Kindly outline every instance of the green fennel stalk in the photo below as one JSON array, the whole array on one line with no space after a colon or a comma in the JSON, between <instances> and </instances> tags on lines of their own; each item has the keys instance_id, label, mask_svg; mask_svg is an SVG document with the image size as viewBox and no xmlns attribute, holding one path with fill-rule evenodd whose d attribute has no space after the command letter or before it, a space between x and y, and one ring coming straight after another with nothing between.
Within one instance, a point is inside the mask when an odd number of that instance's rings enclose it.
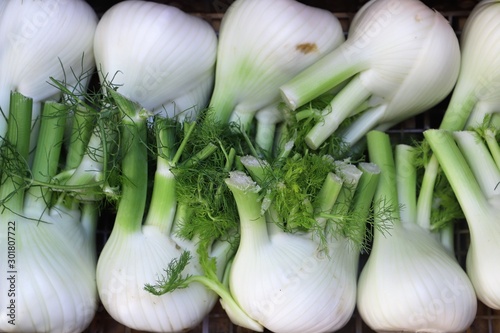
<instances>
[{"instance_id":1,"label":"green fennel stalk","mask_svg":"<svg viewBox=\"0 0 500 333\"><path fill-rule=\"evenodd\" d=\"M29 188L25 199L25 207L32 207L37 206L42 213L45 207L51 203L53 191L49 185L59 170L59 162L62 151L63 139L65 129L66 117L68 113L68 109L66 105L59 103L49 101L44 103L41 118L39 134L31 172L32 178L34 185ZM42 183L39 187L35 183Z\"/></svg>"},{"instance_id":2,"label":"green fennel stalk","mask_svg":"<svg viewBox=\"0 0 500 333\"><path fill-rule=\"evenodd\" d=\"M6 136L1 143L1 166L0 201L3 206L11 211L18 212L22 210L24 203L24 189L27 184L25 178L29 176L28 163L30 144L31 116L31 111L33 103L32 99L16 92L12 92L10 102L10 110Z\"/></svg>"},{"instance_id":3,"label":"green fennel stalk","mask_svg":"<svg viewBox=\"0 0 500 333\"><path fill-rule=\"evenodd\" d=\"M141 114L142 108L136 104L128 100L113 90L108 90L122 113L121 124L121 146L124 152L121 163L122 181L121 195L115 221L116 225L128 232L136 232L140 230L146 204L148 185L147 186L148 176L147 135L147 128L146 126L147 118Z\"/></svg>"},{"instance_id":4,"label":"green fennel stalk","mask_svg":"<svg viewBox=\"0 0 500 333\"><path fill-rule=\"evenodd\" d=\"M376 220L374 224L383 225L391 224L394 226L400 226L402 222L399 207L399 203L397 183L395 176L396 174L396 167L394 163L394 157L391 143L388 135L382 132L376 131L370 131L367 135L367 142L369 157L370 161L381 167L381 173L379 182L374 199L376 203L374 207ZM378 241L379 237L384 237L381 231L376 231L374 242Z\"/></svg>"}]
</instances>

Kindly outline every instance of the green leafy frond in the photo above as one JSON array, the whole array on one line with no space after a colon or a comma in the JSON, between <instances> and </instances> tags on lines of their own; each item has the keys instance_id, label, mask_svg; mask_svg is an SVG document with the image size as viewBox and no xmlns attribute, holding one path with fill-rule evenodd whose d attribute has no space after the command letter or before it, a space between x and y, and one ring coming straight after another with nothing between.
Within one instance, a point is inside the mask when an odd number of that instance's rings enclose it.
<instances>
[{"instance_id":1,"label":"green leafy frond","mask_svg":"<svg viewBox=\"0 0 500 333\"><path fill-rule=\"evenodd\" d=\"M188 287L187 281L190 277L190 275L182 275L182 273L192 258L189 251L183 251L178 259L176 258L172 260L164 271L165 273L158 277L155 284L145 284L144 289L154 295L159 296L173 291L177 289L182 289Z\"/></svg>"}]
</instances>

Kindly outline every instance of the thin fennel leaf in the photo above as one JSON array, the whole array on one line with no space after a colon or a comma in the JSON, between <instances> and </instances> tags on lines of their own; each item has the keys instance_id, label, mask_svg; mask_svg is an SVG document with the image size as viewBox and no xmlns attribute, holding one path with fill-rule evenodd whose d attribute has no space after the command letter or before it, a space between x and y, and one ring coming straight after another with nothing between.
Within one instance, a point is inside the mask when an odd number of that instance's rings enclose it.
<instances>
[{"instance_id":1,"label":"thin fennel leaf","mask_svg":"<svg viewBox=\"0 0 500 333\"><path fill-rule=\"evenodd\" d=\"M182 289L188 287L189 284L188 281L191 276L189 275L182 275L182 273L187 265L188 265L192 257L189 251L183 251L179 257L172 260L164 270L165 274L160 276L157 280L155 284L145 284L144 289L145 290L154 295L159 296L173 291L177 289Z\"/></svg>"}]
</instances>

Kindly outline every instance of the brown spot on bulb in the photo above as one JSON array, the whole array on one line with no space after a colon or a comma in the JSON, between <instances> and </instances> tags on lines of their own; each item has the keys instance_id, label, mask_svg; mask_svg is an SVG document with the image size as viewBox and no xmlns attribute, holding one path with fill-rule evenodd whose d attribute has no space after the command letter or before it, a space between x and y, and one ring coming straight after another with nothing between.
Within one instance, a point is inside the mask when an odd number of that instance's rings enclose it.
<instances>
[{"instance_id":1,"label":"brown spot on bulb","mask_svg":"<svg viewBox=\"0 0 500 333\"><path fill-rule=\"evenodd\" d=\"M303 43L301 44L297 44L296 46L296 50L305 54L310 54L308 53L316 52L318 49L317 45L314 43Z\"/></svg>"}]
</instances>

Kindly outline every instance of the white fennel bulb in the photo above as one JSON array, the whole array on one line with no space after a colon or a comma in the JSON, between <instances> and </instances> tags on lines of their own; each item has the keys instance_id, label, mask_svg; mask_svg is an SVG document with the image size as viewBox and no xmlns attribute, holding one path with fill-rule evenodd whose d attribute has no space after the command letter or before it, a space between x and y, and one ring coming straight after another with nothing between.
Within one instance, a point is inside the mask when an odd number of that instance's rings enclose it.
<instances>
[{"instance_id":1,"label":"white fennel bulb","mask_svg":"<svg viewBox=\"0 0 500 333\"><path fill-rule=\"evenodd\" d=\"M482 124L484 116L493 112L498 112L500 105L500 87L499 83L500 77L500 22L498 18L500 14L500 1L494 0L486 0L478 2L468 17L463 29L460 42L462 57L460 73L449 104L439 128L454 130L461 130L469 126L476 126Z\"/></svg>"},{"instance_id":2,"label":"white fennel bulb","mask_svg":"<svg viewBox=\"0 0 500 333\"><path fill-rule=\"evenodd\" d=\"M396 147L394 157L388 134L377 131L370 131L367 136L370 161L380 166L382 175L375 196L375 223L386 224L385 232L376 229L368 260L363 268L359 278L357 304L360 315L370 328L378 332L462 332L467 329L475 318L477 307L476 295L468 276L457 261L430 231L416 223L416 199L414 153L411 146L400 145Z\"/></svg>"},{"instance_id":3,"label":"white fennel bulb","mask_svg":"<svg viewBox=\"0 0 500 333\"><path fill-rule=\"evenodd\" d=\"M157 295L145 289L146 285L159 281L163 275L169 276L168 265L186 252L192 257L185 269L186 274L199 276L205 272L198 256L196 239L185 240L177 236L177 224L190 221L183 221L183 209L177 210L175 178L171 170L175 165L174 158L162 150L174 149L175 141L165 141L165 146L159 147L153 190L150 206L146 212L146 200L148 196L146 121L155 113L154 125L167 118L187 126L184 120L193 120L206 105L212 88L217 45L216 33L209 24L201 19L183 12L176 7L145 1L124 1L115 5L104 14L96 29L95 48L96 63L102 85L122 114L123 129L120 134L125 143L119 148L124 150L122 165L123 179L117 213L112 232L99 257L97 268L97 283L100 298L107 311L115 320L132 329L159 332L175 332L192 329L209 313L218 298L216 294L197 282L187 287ZM216 279L221 277L229 246L224 244L208 251L217 260Z\"/></svg>"},{"instance_id":4,"label":"white fennel bulb","mask_svg":"<svg viewBox=\"0 0 500 333\"><path fill-rule=\"evenodd\" d=\"M463 29L460 42L461 52L461 62L459 75L448 105L438 128L453 131L458 131L490 122L490 117L485 116L497 113L500 108L500 56L500 23L498 19L500 12L500 1L479 1L468 17ZM433 191L440 169L436 158L433 154L427 164L423 182L424 186L423 193ZM424 194L418 201L418 207L433 206L435 202L430 201L431 197ZM420 220L426 220L427 216L422 216Z\"/></svg>"},{"instance_id":5,"label":"white fennel bulb","mask_svg":"<svg viewBox=\"0 0 500 333\"><path fill-rule=\"evenodd\" d=\"M213 72L212 75L207 75L199 80L198 85L183 95L176 98L176 99L163 104L161 108L157 109L159 115L172 119L174 118L181 122L189 121L195 119L202 109L206 107L212 91L214 79Z\"/></svg>"},{"instance_id":6,"label":"white fennel bulb","mask_svg":"<svg viewBox=\"0 0 500 333\"><path fill-rule=\"evenodd\" d=\"M122 324L133 329L151 332L178 332L193 329L210 312L218 298L216 294L205 288L202 284L194 283L187 288L177 290L171 293L160 296L153 295L144 289L146 284L154 283L159 276L165 274L164 270L172 260L179 258L184 250L196 253L195 245L187 246L174 240L155 226L143 226L140 230L133 232L117 225L114 229L99 258L97 269L97 280L100 298L108 313L116 320ZM197 263L198 259L195 255L192 264L185 268L184 274L198 275L202 274L202 268ZM219 262L223 259L221 254Z\"/></svg>"},{"instance_id":7,"label":"white fennel bulb","mask_svg":"<svg viewBox=\"0 0 500 333\"><path fill-rule=\"evenodd\" d=\"M122 95L139 104L150 112L167 114L171 117L179 115L180 118L190 117L194 118L200 110L206 107L212 89L217 48L217 37L213 28L204 20L184 12L173 6L147 1L122 1L113 6L105 12L97 27L94 44L96 63L101 82L110 82Z\"/></svg>"},{"instance_id":8,"label":"white fennel bulb","mask_svg":"<svg viewBox=\"0 0 500 333\"><path fill-rule=\"evenodd\" d=\"M94 238L97 221L97 209L93 203L78 204L60 192L51 188L50 182L57 171L64 129L65 118L60 105L53 102L45 102L33 165L29 170L32 178L26 183L20 182L19 175L27 170L18 169L29 153L31 121L30 105L25 109L11 108L6 138L2 142L2 158L8 158L11 163L3 163L1 172L0 199L2 203L2 211L0 215L0 242L5 245L5 254L0 260L0 267L8 276L8 283L0 283L0 290L4 296L0 300L0 315L5 319L0 322L0 332L10 332L79 333L87 328L94 316L98 303L95 276L96 259ZM27 100L31 105L32 101L15 92L12 97L16 105L24 105ZM15 148L16 153L4 149L8 144ZM36 184L47 184L40 187ZM20 164L12 163L19 160Z\"/></svg>"},{"instance_id":9,"label":"white fennel bulb","mask_svg":"<svg viewBox=\"0 0 500 333\"><path fill-rule=\"evenodd\" d=\"M0 217L2 221L2 229L0 236L3 244L9 244L15 248L15 256L3 256L0 266L9 278L8 283L2 283L0 290L5 294L13 297L2 297L0 313L4 319L0 324L0 332L55 332L79 333L87 328L94 316L98 303L95 279L95 253L94 235L98 212L89 206L90 211L84 216L79 209L68 210L64 207L53 206L47 213L40 215L40 211L27 209L20 213L2 213ZM15 262L14 267L10 266L10 262Z\"/></svg>"},{"instance_id":10,"label":"white fennel bulb","mask_svg":"<svg viewBox=\"0 0 500 333\"><path fill-rule=\"evenodd\" d=\"M183 263L180 270L188 276L203 276L206 268L200 263L199 240L203 237L194 235L190 240L180 236L178 232L182 224L189 224L190 214L178 206L176 191L176 178L172 171L181 155L171 151L175 146L176 138L172 138L167 126L163 128L158 127L158 153L153 190L148 210L146 210L146 202L148 195L148 153L146 130L148 116L137 104L110 90L112 98L123 114L122 121L123 128L120 134L124 155L121 166L123 181L115 221L111 234L99 256L96 275L99 295L102 303L110 315L116 320L126 326L137 330L155 332L179 332L195 328L210 311L218 299L217 294L198 281L167 292L155 292L155 287L145 288L153 285L156 280L158 285L167 280L178 267L174 264L179 261ZM214 279L221 279L224 268L230 255L231 244L222 241L206 244L209 258L216 259L216 263L213 269ZM189 132L193 130L194 123L183 123L184 129ZM154 123L156 127L168 119L157 117ZM184 253L189 253L192 260L187 259Z\"/></svg>"},{"instance_id":11,"label":"white fennel bulb","mask_svg":"<svg viewBox=\"0 0 500 333\"><path fill-rule=\"evenodd\" d=\"M447 20L439 13L417 0L394 1L390 0L371 0L358 11L349 30L346 41L327 55L280 87L283 99L292 110L296 109L344 82L348 82L333 98L330 103L320 114L321 120L307 133L306 142L311 148L316 149L337 130L344 120L364 109L358 120L343 134L347 143L352 145L369 131L380 126L384 129L426 110L441 101L450 93L458 76L460 61L460 52L457 36Z\"/></svg>"},{"instance_id":12,"label":"white fennel bulb","mask_svg":"<svg viewBox=\"0 0 500 333\"><path fill-rule=\"evenodd\" d=\"M232 121L239 123L243 128L248 128L255 113L260 109L280 99L279 86L329 52L345 40L342 28L337 18L329 11L305 5L295 0L237 0L231 4L223 17L220 28L214 91L211 98L208 117L216 122L225 123Z\"/></svg>"},{"instance_id":13,"label":"white fennel bulb","mask_svg":"<svg viewBox=\"0 0 500 333\"><path fill-rule=\"evenodd\" d=\"M500 60L498 56L500 52L500 23L498 19L500 12L500 2L486 0L478 2L468 17L463 29L461 37L461 64L459 76L439 128L443 130L458 131L475 128L479 126L498 126L492 119L498 119L498 112L500 105L499 83L500 73ZM494 223L483 222L490 226L472 227L476 223L470 221L496 219L493 217L483 218L470 212L471 207L465 208L466 201L471 201L461 194L457 194L465 212L470 228L475 228L476 232L471 232L471 236L477 237L475 242L471 242L471 249L468 255L467 270L474 285L479 299L491 307L498 308L500 303L495 280L497 274L484 269L488 265L476 264L488 258L494 258L493 254L478 255L494 251L489 249L483 249L480 245L484 239L494 239L496 232ZM444 158L438 163L439 154L433 154L425 173L425 182L431 190L437 178L440 168L439 164L448 165L448 158ZM480 181L484 176L481 172L474 170L474 176ZM424 198L418 202L420 206L433 204ZM495 177L486 177L487 182L494 182ZM466 165L461 164L461 168L467 169ZM466 156L474 156L469 153L465 153ZM485 231L484 238L480 236ZM455 177L451 177L455 183ZM497 214L490 212L493 216Z\"/></svg>"},{"instance_id":14,"label":"white fennel bulb","mask_svg":"<svg viewBox=\"0 0 500 333\"><path fill-rule=\"evenodd\" d=\"M500 213L500 193L497 185L500 180L500 148L496 138L497 130L491 128L481 133L472 130L448 132L444 130L427 130L424 134L455 193L464 213L470 232L471 241L467 252L466 265L466 270L475 289L478 299L488 306L494 309L500 309L500 273L496 258L500 255L500 225L498 217Z\"/></svg>"},{"instance_id":15,"label":"white fennel bulb","mask_svg":"<svg viewBox=\"0 0 500 333\"><path fill-rule=\"evenodd\" d=\"M271 205L264 214L266 200L259 199L263 190L253 179L265 183L260 171L251 177L240 171L233 171L226 181L236 200L240 217L240 243L229 272L229 286L234 299L249 316L273 332L330 332L342 328L351 317L355 307L357 274L359 253L359 237L363 238L366 212L356 211L360 207L369 207L376 184L379 169L372 165L366 168L366 177L361 182L363 171L352 165L339 167L338 174L331 173L327 175L321 193L314 204L318 228L324 228L326 233L325 239L311 232L294 232L282 230L278 223L292 223L293 211L287 216L276 210L276 203L271 201ZM342 227L329 219L350 219L346 216L357 216L359 220L350 220L351 226L346 228L354 231L353 224L359 228L353 239L349 238ZM261 168L263 162L253 157L244 157L241 162L250 170ZM352 198L358 185L363 198L356 202ZM292 184L281 184L284 188ZM305 208L293 206L299 210Z\"/></svg>"},{"instance_id":16,"label":"white fennel bulb","mask_svg":"<svg viewBox=\"0 0 500 333\"><path fill-rule=\"evenodd\" d=\"M53 99L57 100L61 90L51 83L51 78L65 83L69 87L86 86L94 66L93 42L94 34L97 23L97 15L89 4L83 0L69 0L65 1L53 0L42 1L30 0L15 0L13 1L3 1L0 7L0 42L2 46L2 51L0 55L0 63L2 74L0 78L0 108L5 116L0 117L0 137L4 136L7 129L6 119L8 119L10 91L16 91L33 99L33 116L34 130L32 147L36 142L38 123L38 117L41 111L40 103L46 100Z\"/></svg>"}]
</instances>

